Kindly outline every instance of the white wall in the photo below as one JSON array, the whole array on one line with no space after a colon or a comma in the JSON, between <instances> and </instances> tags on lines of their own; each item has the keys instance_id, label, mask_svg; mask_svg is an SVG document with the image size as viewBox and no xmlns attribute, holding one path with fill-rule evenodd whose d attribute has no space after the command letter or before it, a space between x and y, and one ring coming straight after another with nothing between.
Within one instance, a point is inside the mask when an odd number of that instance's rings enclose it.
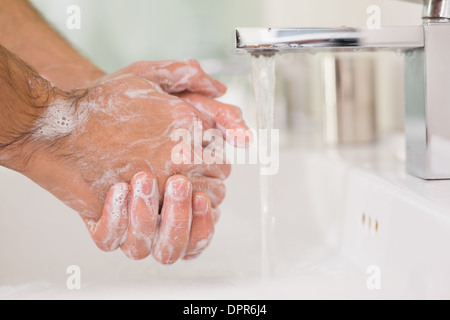
<instances>
[{"instance_id":1,"label":"white wall","mask_svg":"<svg viewBox=\"0 0 450 320\"><path fill-rule=\"evenodd\" d=\"M261 0L264 2L263 11L263 19L266 24L275 27L317 27L348 26L365 26L367 18L366 10L371 5L378 5L381 10L382 20L381 22L382 26L392 26L421 25L421 20L422 6L420 5L394 0L275 0Z\"/></svg>"},{"instance_id":2,"label":"white wall","mask_svg":"<svg viewBox=\"0 0 450 320\"><path fill-rule=\"evenodd\" d=\"M255 0L96 0L31 0L50 22L70 41L87 56L106 71L113 71L132 62L140 60L160 60L192 57L197 59L222 58L231 56L233 47L233 31L236 26L253 26L261 24L261 0ZM66 13L67 7L74 4L81 8L81 30L67 30L66 21L69 15Z\"/></svg>"}]
</instances>

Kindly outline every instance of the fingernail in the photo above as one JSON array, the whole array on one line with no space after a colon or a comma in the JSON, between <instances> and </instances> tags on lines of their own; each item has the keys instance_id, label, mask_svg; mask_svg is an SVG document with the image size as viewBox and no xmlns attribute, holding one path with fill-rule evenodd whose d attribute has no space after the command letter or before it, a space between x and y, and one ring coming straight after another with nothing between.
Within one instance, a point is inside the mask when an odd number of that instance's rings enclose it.
<instances>
[{"instance_id":1,"label":"fingernail","mask_svg":"<svg viewBox=\"0 0 450 320\"><path fill-rule=\"evenodd\" d=\"M167 190L168 196L170 196L173 200L178 201L182 201L188 199L191 191L190 182L182 178L180 178L170 181Z\"/></svg>"},{"instance_id":2,"label":"fingernail","mask_svg":"<svg viewBox=\"0 0 450 320\"><path fill-rule=\"evenodd\" d=\"M208 207L208 202L206 197L202 195L199 195L195 197L193 204L193 212L196 214L203 214L207 213Z\"/></svg>"},{"instance_id":3,"label":"fingernail","mask_svg":"<svg viewBox=\"0 0 450 320\"><path fill-rule=\"evenodd\" d=\"M135 195L139 196L148 197L152 197L156 191L157 188L156 179L148 177L145 173L143 173L136 176L135 177L134 181L132 181L133 189Z\"/></svg>"},{"instance_id":4,"label":"fingernail","mask_svg":"<svg viewBox=\"0 0 450 320\"><path fill-rule=\"evenodd\" d=\"M147 197L151 197L154 195L156 188L156 180L154 179L145 178L147 179L143 180L141 187L141 191L143 195Z\"/></svg>"}]
</instances>

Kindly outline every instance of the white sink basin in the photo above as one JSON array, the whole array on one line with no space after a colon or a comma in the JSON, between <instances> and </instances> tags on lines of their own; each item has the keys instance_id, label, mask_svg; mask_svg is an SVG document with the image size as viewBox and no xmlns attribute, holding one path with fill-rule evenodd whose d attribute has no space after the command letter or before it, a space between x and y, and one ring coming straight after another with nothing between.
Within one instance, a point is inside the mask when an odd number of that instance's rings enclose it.
<instances>
[{"instance_id":1,"label":"white sink basin","mask_svg":"<svg viewBox=\"0 0 450 320\"><path fill-rule=\"evenodd\" d=\"M450 196L450 181L426 182L405 174L401 157L403 141L395 137L376 147L354 148L331 150L282 150L280 161L280 173L276 176L275 195L277 214L277 254L276 273L271 280L261 281L261 230L259 204L259 182L258 167L249 165L237 165L227 183L228 193L213 243L199 259L189 262L179 262L169 267L159 265L150 258L139 262L128 260L121 252L103 253L96 248L78 215L22 176L4 169L0 169L0 288L0 298L13 299L90 299L141 299L321 299L450 298L450 249ZM72 265L79 266L81 271L81 290L68 290L66 283L68 276L66 269ZM373 289L373 279L380 287Z\"/></svg>"}]
</instances>

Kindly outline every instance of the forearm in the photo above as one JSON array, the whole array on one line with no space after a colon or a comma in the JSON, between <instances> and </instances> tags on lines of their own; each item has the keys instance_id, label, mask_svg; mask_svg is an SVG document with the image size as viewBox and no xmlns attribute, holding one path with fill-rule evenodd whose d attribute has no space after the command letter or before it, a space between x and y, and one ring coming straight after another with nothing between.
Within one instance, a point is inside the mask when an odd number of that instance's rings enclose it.
<instances>
[{"instance_id":1,"label":"forearm","mask_svg":"<svg viewBox=\"0 0 450 320\"><path fill-rule=\"evenodd\" d=\"M55 90L50 83L38 75L35 70L18 58L4 47L0 45L0 165L9 167L18 170L24 169L27 156L33 151L31 145L35 122L45 110L47 106L53 98Z\"/></svg>"},{"instance_id":2,"label":"forearm","mask_svg":"<svg viewBox=\"0 0 450 320\"><path fill-rule=\"evenodd\" d=\"M84 57L76 50L60 35L53 29L48 24L27 0L0 0L0 43L36 69L38 73L62 89L69 90L82 86L103 76L104 72L97 67Z\"/></svg>"}]
</instances>

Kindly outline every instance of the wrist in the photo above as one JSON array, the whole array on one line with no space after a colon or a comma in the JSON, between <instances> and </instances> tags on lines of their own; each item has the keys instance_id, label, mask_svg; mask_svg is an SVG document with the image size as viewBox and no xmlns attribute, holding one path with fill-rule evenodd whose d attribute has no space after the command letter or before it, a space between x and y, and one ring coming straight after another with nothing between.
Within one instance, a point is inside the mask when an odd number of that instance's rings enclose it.
<instances>
[{"instance_id":1,"label":"wrist","mask_svg":"<svg viewBox=\"0 0 450 320\"><path fill-rule=\"evenodd\" d=\"M36 124L45 112L48 106L54 98L55 94L55 90L49 83L47 88L33 88L34 94L27 95L24 100L20 105L15 104L13 109L7 110L3 110L2 115L8 124L0 129L0 165L7 167L14 170L22 172L26 169L27 163L37 148L36 143L34 140L36 133ZM40 82L45 80L41 78Z\"/></svg>"},{"instance_id":2,"label":"wrist","mask_svg":"<svg viewBox=\"0 0 450 320\"><path fill-rule=\"evenodd\" d=\"M30 154L30 145L35 127L36 120L40 118L47 106L53 98L57 89L50 83L41 77L29 66L4 48L0 46L0 74L4 76L0 78L0 92L1 96L0 107L0 165L14 169L21 170L28 154Z\"/></svg>"},{"instance_id":3,"label":"wrist","mask_svg":"<svg viewBox=\"0 0 450 320\"><path fill-rule=\"evenodd\" d=\"M53 94L45 110L35 122L32 137L28 142L26 146L29 155L26 159L26 163L21 163L21 173L51 193L70 207L78 212L88 215L92 208L101 208L103 203L99 199L96 194L92 194L84 178L76 168L75 164L82 154L77 151L77 132L84 124L89 110L83 101L89 93L89 89L67 92L56 89Z\"/></svg>"}]
</instances>

